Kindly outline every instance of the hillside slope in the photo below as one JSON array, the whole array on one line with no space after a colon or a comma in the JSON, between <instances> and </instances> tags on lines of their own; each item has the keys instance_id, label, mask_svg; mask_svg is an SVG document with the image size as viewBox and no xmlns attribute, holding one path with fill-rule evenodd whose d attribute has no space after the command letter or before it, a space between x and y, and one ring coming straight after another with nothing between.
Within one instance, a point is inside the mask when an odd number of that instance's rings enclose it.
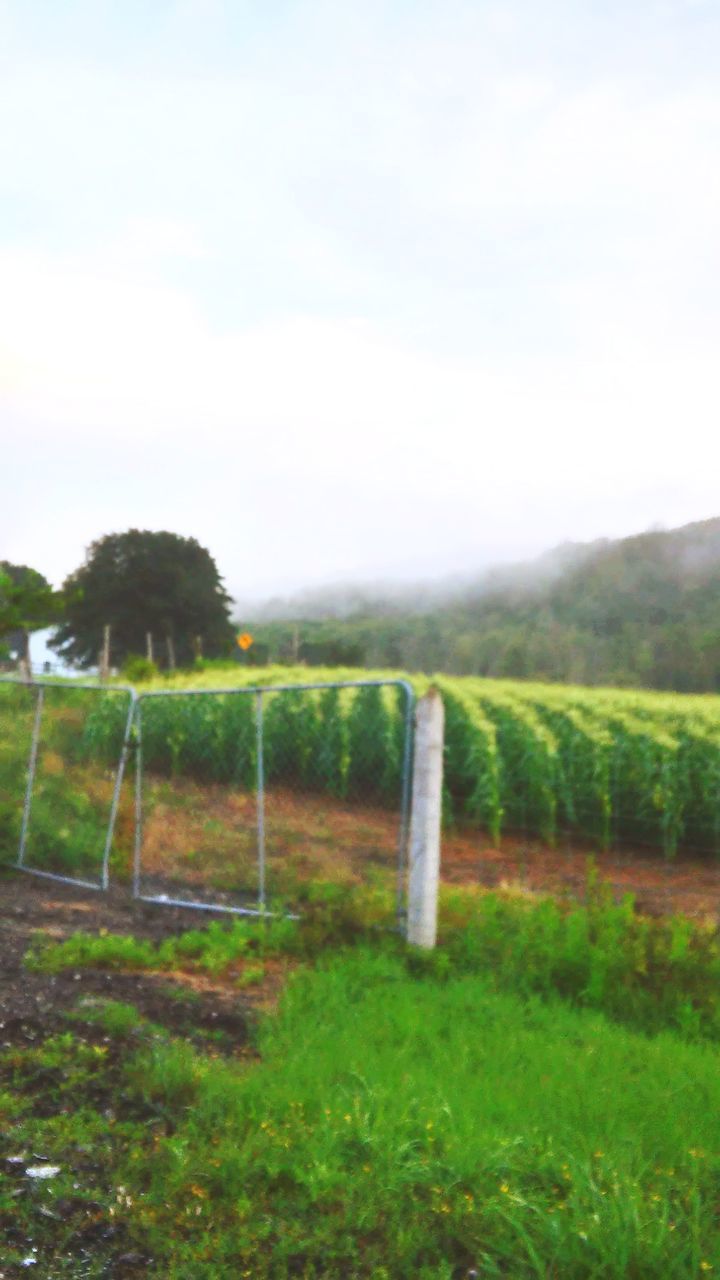
<instances>
[{"instance_id":1,"label":"hillside slope","mask_svg":"<svg viewBox=\"0 0 720 1280\"><path fill-rule=\"evenodd\" d=\"M531 565L489 574L468 585L438 583L435 600L427 588L419 589L417 606L406 594L394 608L388 594L358 593L357 608L348 607L348 592L326 595L307 608L301 600L286 602L281 619L275 603L273 620L253 622L258 658L274 661L297 659L308 663L398 667L416 671L444 670L450 673L694 691L720 690L720 517L669 531L653 531L625 539L559 548Z\"/></svg>"}]
</instances>

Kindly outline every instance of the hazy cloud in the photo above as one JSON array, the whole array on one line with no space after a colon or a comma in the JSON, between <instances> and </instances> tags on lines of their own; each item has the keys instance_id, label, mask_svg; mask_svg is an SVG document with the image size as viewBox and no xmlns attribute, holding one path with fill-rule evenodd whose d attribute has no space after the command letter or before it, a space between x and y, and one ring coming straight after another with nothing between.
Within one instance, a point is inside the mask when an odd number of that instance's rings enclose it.
<instances>
[{"instance_id":1,"label":"hazy cloud","mask_svg":"<svg viewBox=\"0 0 720 1280\"><path fill-rule=\"evenodd\" d=\"M78 563L90 539L133 524L194 534L214 552L232 590L245 595L348 577L432 574L530 554L562 539L610 535L717 514L719 290L720 142L720 19L714 6L646 0L630 8L611 3L368 3L131 3L111 13L104 5L9 1L0 11L0 416L6 463L0 481L2 551L60 579Z\"/></svg>"}]
</instances>

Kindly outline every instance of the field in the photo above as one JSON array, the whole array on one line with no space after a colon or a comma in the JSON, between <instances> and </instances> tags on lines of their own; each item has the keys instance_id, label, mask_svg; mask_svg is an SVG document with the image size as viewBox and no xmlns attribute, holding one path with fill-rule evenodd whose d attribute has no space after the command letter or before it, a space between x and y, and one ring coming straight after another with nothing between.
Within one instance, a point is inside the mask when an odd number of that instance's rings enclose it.
<instances>
[{"instance_id":1,"label":"field","mask_svg":"<svg viewBox=\"0 0 720 1280\"><path fill-rule=\"evenodd\" d=\"M29 1273L72 1280L149 1275L168 1280L411 1280L469 1280L480 1277L688 1279L720 1271L717 1209L720 1192L720 942L714 924L720 873L711 836L714 702L441 679L447 717L444 873L438 950L429 956L407 951L391 923L402 788L403 706L398 690L270 694L264 698L267 881L270 899L298 904L301 918L225 923L130 899L133 834L132 787L121 796L109 894L97 894L0 871L0 1271L7 1280ZM143 883L157 890L177 886L224 904L256 891L257 737L252 697L212 695L150 700L143 704ZM30 865L98 880L126 704L122 694L46 689L26 850ZM10 861L19 836L35 703L28 690L0 685L0 846ZM635 888L639 867L652 886L649 917L586 869L592 851L621 888ZM661 914L680 883L701 922ZM263 679L290 683L308 672L271 671ZM689 862L691 837L701 841L703 862ZM691 807L705 786L701 816Z\"/></svg>"},{"instance_id":2,"label":"field","mask_svg":"<svg viewBox=\"0 0 720 1280\"><path fill-rule=\"evenodd\" d=\"M468 1277L695 1278L720 1269L717 1199L720 1186L720 952L716 933L677 922L645 921L594 885L587 906L568 908L506 895L454 891L443 899L441 946L432 958L416 956L373 926L372 901L326 887L309 903L304 921L223 925L183 933L182 913L132 905L114 894L93 897L0 873L4 916L0 939L0 1231L6 1280L33 1273L71 1280L149 1275L176 1280L234 1280L239 1276L315 1280L464 1280Z\"/></svg>"},{"instance_id":3,"label":"field","mask_svg":"<svg viewBox=\"0 0 720 1280\"><path fill-rule=\"evenodd\" d=\"M720 699L713 696L672 695L439 676L436 680L446 704L446 822L470 821L493 836L520 831L552 842L569 830L605 849L622 842L651 846L671 858L681 846L717 854L720 844ZM360 776L364 796L387 798L396 791L399 769L400 703L364 694L365 706L353 721L349 696L345 717L341 700L326 708L326 724L355 726L360 759L365 756ZM290 683L294 681L402 677L402 673L280 668L216 669L163 682L164 687L192 689L219 683ZM313 754L318 733L322 741L322 719L311 713L317 695L297 695L292 709L299 732L289 756L297 777ZM195 768L203 750L195 743L189 702L172 712L178 735L174 768ZM335 754L341 765L337 777L320 779L311 771L310 783L343 794L354 785L352 743L346 754ZM429 678L408 677L418 694L428 688ZM371 741L385 744L382 760L369 756ZM211 718L222 720L223 712L217 709Z\"/></svg>"},{"instance_id":4,"label":"field","mask_svg":"<svg viewBox=\"0 0 720 1280\"><path fill-rule=\"evenodd\" d=\"M683 909L701 917L716 912L720 894L720 699L438 677L446 708L443 874L454 882L519 880L534 888L582 887L587 857L594 856L619 889L633 889L648 910ZM298 899L298 886L314 877L345 882L375 881L387 887L396 879L403 780L405 701L401 687L268 693L263 696L265 823L264 892L273 901ZM397 677L393 673L235 666L157 681L154 689L208 693L142 700L143 808L142 890L153 894L188 895L222 903L254 903L260 891L257 846L257 738L253 695L212 693L215 686ZM121 692L87 693L69 688L46 690L25 860L31 865L96 881L101 877L103 847L127 705ZM26 689L0 684L0 858L12 861L17 847L33 712L32 697ZM110 876L127 882L133 869L132 755L110 863ZM423 693L430 680L413 678L415 694Z\"/></svg>"}]
</instances>

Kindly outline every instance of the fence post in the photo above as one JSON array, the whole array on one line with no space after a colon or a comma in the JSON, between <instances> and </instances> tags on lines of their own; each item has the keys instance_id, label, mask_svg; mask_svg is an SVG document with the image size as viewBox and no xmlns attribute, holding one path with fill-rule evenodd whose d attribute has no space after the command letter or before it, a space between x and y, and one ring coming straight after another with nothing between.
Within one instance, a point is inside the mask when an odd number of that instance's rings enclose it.
<instances>
[{"instance_id":1,"label":"fence post","mask_svg":"<svg viewBox=\"0 0 720 1280\"><path fill-rule=\"evenodd\" d=\"M444 708L439 691L433 687L417 703L415 718L415 737L410 837L407 941L423 948L433 948L436 944L438 887L439 881L444 732Z\"/></svg>"}]
</instances>

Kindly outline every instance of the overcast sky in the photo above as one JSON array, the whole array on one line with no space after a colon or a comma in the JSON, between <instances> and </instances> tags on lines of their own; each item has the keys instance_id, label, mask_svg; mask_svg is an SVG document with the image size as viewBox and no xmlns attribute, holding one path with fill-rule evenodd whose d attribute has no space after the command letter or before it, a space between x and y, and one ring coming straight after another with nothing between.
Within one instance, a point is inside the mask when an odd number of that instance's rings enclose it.
<instances>
[{"instance_id":1,"label":"overcast sky","mask_svg":"<svg viewBox=\"0 0 720 1280\"><path fill-rule=\"evenodd\" d=\"M211 550L233 594L254 597L340 579L434 576L534 554L564 539L616 536L720 514L720 6L713 0L349 0L0 0L0 558L31 564L59 584L94 538L133 526L191 534Z\"/></svg>"}]
</instances>

